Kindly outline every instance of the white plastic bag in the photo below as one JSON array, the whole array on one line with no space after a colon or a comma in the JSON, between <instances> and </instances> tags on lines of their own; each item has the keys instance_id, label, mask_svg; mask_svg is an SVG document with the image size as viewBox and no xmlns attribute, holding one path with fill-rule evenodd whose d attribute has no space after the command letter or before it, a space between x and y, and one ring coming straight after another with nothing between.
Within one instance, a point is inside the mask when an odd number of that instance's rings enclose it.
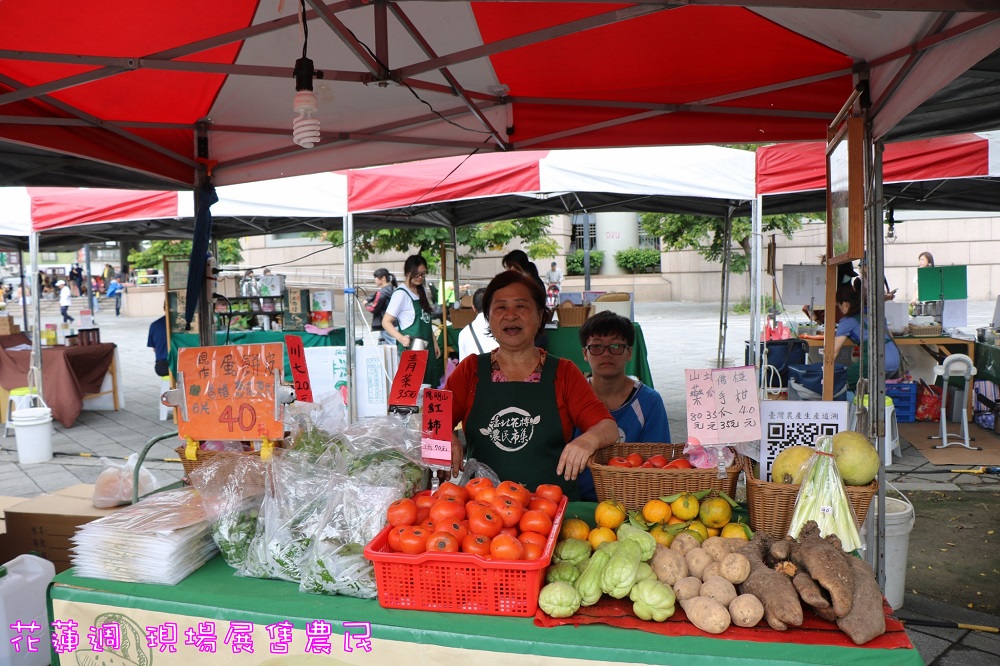
<instances>
[{"instance_id":1,"label":"white plastic bag","mask_svg":"<svg viewBox=\"0 0 1000 666\"><path fill-rule=\"evenodd\" d=\"M102 457L101 461L106 467L97 478L92 503L97 508L110 508L132 502L134 469L138 461L138 453L132 453L124 463L117 463L108 458ZM139 497L145 495L155 490L158 485L154 475L148 470L144 468L139 471Z\"/></svg>"}]
</instances>

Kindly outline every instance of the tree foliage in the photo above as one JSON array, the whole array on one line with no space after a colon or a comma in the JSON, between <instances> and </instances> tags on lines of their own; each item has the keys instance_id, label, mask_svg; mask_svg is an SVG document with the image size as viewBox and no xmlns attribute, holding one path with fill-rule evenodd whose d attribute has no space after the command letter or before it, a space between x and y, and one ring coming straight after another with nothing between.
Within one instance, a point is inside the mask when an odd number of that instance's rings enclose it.
<instances>
[{"instance_id":1,"label":"tree foliage","mask_svg":"<svg viewBox=\"0 0 1000 666\"><path fill-rule=\"evenodd\" d=\"M131 251L128 256L128 262L134 268L142 269L147 268L162 268L164 256L190 256L192 243L188 240L155 240L143 245L142 249ZM239 239L235 238L220 239L218 243L219 255L218 260L221 265L232 264L238 264L242 259L241 249Z\"/></svg>"},{"instance_id":2,"label":"tree foliage","mask_svg":"<svg viewBox=\"0 0 1000 666\"><path fill-rule=\"evenodd\" d=\"M547 234L549 217L531 217L512 220L497 221L459 227L456 234L460 249L458 260L461 265L468 267L473 257L490 252L502 252L509 242L519 239L525 246L525 250L532 259L555 256L558 252L558 245ZM377 229L355 235L354 252L354 261L364 261L374 255L392 252L423 255L433 272L440 260L440 248L443 243L450 243L451 235L449 230L442 228L420 228L416 229ZM323 234L323 239L336 245L343 245L343 234L339 230Z\"/></svg>"},{"instance_id":3,"label":"tree foliage","mask_svg":"<svg viewBox=\"0 0 1000 666\"><path fill-rule=\"evenodd\" d=\"M571 275L584 275L584 250L578 249L571 253L566 255L567 274ZM604 260L604 252L599 250L590 250L590 265L591 273L595 274L599 272Z\"/></svg>"}]
</instances>

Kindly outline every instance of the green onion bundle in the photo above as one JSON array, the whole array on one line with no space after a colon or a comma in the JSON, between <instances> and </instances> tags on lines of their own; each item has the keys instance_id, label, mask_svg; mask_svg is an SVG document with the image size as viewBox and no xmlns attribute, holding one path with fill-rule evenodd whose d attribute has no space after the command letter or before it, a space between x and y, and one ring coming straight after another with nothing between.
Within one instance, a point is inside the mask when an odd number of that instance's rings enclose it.
<instances>
[{"instance_id":1,"label":"green onion bundle","mask_svg":"<svg viewBox=\"0 0 1000 666\"><path fill-rule=\"evenodd\" d=\"M850 504L832 453L833 449L832 436L823 436L818 438L815 447L816 451L810 459L809 466L798 494L788 534L797 539L803 526L811 520L816 522L823 537L834 534L839 538L846 553L863 547L854 512Z\"/></svg>"}]
</instances>

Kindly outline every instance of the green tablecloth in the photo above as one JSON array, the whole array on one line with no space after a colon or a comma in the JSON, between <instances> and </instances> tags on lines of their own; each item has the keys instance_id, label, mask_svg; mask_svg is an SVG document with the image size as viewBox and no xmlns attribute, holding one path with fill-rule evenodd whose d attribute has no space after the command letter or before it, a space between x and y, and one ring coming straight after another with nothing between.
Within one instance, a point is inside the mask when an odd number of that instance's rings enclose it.
<instances>
[{"instance_id":1,"label":"green tablecloth","mask_svg":"<svg viewBox=\"0 0 1000 666\"><path fill-rule=\"evenodd\" d=\"M582 346L579 340L579 327L564 327L553 329L546 329L547 347L549 352L559 357L573 361L583 372L590 373L590 366L583 360ZM634 376L648 386L653 387L653 379L649 368L646 345L641 327L638 323L634 323L635 333L636 334L632 360L626 366L626 374ZM449 349L457 349L459 330L449 327L448 331Z\"/></svg>"},{"instance_id":2,"label":"green tablecloth","mask_svg":"<svg viewBox=\"0 0 1000 666\"><path fill-rule=\"evenodd\" d=\"M975 378L977 380L988 380L1000 384L1000 347L977 342L975 345L975 356L974 361L977 371Z\"/></svg>"},{"instance_id":3,"label":"green tablecloth","mask_svg":"<svg viewBox=\"0 0 1000 666\"><path fill-rule=\"evenodd\" d=\"M230 331L229 336L229 344L257 344L279 342L283 344L285 335L295 335L302 338L304 347L340 346L345 344L345 328L335 328L327 335L317 335L305 332L263 331ZM199 335L192 333L175 333L170 336L171 348L169 352L169 366L172 373L176 372L177 350L183 347L195 347L200 346ZM291 370L287 350L284 350L284 379L287 383L292 381ZM226 334L223 330L216 333L216 345L226 345Z\"/></svg>"},{"instance_id":4,"label":"green tablecloth","mask_svg":"<svg viewBox=\"0 0 1000 666\"><path fill-rule=\"evenodd\" d=\"M416 664L453 663L504 664L527 658L533 663L571 663L546 659L702 666L741 664L781 665L794 664L918 665L924 663L916 649L881 650L782 643L760 643L702 637L666 636L596 624L577 627L539 628L530 619L383 609L373 600L304 594L293 583L237 577L219 556L175 586L143 585L74 577L72 569L57 576L48 591L50 620L76 620L83 634L79 653L61 655L62 664L93 663L79 660L82 652L90 652L85 633L98 616L109 613L125 615L137 629L163 622L177 623L177 654L154 653L156 666L216 664L220 663L263 664L270 658L264 625L287 620L297 629L292 644L302 650L305 624L319 618L333 624L333 658L344 654L341 622L371 622L372 653L350 657L350 663L391 663L394 658ZM233 656L223 639L231 621L252 622L255 628L255 653ZM184 645L185 627L204 620L216 622L217 654L200 654L194 646ZM135 637L144 644L144 634Z\"/></svg>"}]
</instances>

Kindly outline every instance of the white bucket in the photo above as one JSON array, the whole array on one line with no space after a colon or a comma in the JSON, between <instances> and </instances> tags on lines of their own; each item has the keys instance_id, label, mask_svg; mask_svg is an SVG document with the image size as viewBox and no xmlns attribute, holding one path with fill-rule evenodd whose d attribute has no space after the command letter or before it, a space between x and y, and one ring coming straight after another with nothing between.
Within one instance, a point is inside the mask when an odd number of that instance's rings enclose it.
<instances>
[{"instance_id":1,"label":"white bucket","mask_svg":"<svg viewBox=\"0 0 1000 666\"><path fill-rule=\"evenodd\" d=\"M885 498L885 587L885 597L893 610L897 610L904 605L905 581L907 567L909 535L914 526L915 520L914 508L904 496L901 500L890 496ZM871 539L874 539L871 521L866 521ZM873 499L872 510L877 506Z\"/></svg>"},{"instance_id":2,"label":"white bucket","mask_svg":"<svg viewBox=\"0 0 1000 666\"><path fill-rule=\"evenodd\" d=\"M10 418L11 424L15 429L18 460L19 464L31 464L45 462L52 459L52 422L51 409L46 407L33 407L14 410Z\"/></svg>"},{"instance_id":3,"label":"white bucket","mask_svg":"<svg viewBox=\"0 0 1000 666\"><path fill-rule=\"evenodd\" d=\"M51 562L33 555L21 555L5 564L6 574L0 577L0 664L15 666L46 666L50 663L51 643L46 606L46 590L55 574L55 567ZM10 626L19 620L24 626L35 622L41 628L36 631L14 632ZM18 644L20 651L15 651L14 646L10 641L18 636L22 637ZM28 637L32 638L32 647L37 651L29 652Z\"/></svg>"}]
</instances>

